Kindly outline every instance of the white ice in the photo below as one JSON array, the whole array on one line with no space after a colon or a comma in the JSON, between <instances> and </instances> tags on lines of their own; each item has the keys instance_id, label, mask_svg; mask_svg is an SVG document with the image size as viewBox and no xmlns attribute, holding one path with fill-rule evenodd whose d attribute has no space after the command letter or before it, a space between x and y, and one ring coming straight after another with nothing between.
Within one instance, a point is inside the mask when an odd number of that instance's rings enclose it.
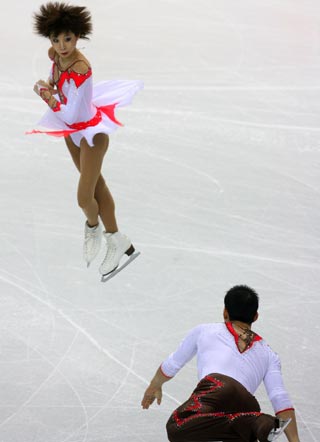
<instances>
[{"instance_id":1,"label":"white ice","mask_svg":"<svg viewBox=\"0 0 320 442\"><path fill-rule=\"evenodd\" d=\"M139 404L147 383L163 358L173 351L187 331L198 323L222 320L223 295L232 284L243 283L253 286L261 295L260 319L255 328L281 356L285 382L295 404L302 442L320 442L319 368L320 198L319 166L320 162L320 0L86 0L95 20L92 41L79 44L93 65L95 81L114 78L143 79L146 89L136 97L132 106L117 113L126 126L113 135L103 169L116 200L119 225L142 253L134 263L106 284L101 284L97 271L102 255L88 271L81 257L84 218L76 202L77 173L62 141L39 135L23 135L41 116L46 107L32 91L34 81L47 77L50 65L47 55L48 41L32 34L31 16L42 2L14 0L1 4L0 84L1 126L0 175L1 190L0 308L0 442L165 442L165 424L172 410L189 396L197 381L194 361L166 386L162 405L143 412ZM264 410L272 412L263 387L256 394Z\"/></svg>"}]
</instances>

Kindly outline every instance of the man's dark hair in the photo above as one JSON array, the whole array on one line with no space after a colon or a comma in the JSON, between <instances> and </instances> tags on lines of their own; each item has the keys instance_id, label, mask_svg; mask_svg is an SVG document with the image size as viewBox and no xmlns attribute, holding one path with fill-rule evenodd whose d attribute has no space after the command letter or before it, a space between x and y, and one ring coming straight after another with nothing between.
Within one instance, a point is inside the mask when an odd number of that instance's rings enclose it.
<instances>
[{"instance_id":1,"label":"man's dark hair","mask_svg":"<svg viewBox=\"0 0 320 442\"><path fill-rule=\"evenodd\" d=\"M249 287L245 285L238 285L231 288L226 294L224 300L225 307L229 315L230 320L237 320L248 324L252 323L257 312L259 304L259 299L258 295L254 290Z\"/></svg>"},{"instance_id":2,"label":"man's dark hair","mask_svg":"<svg viewBox=\"0 0 320 442\"><path fill-rule=\"evenodd\" d=\"M57 36L62 32L66 32L70 31L80 38L89 38L86 36L92 32L91 14L85 7L68 5L67 3L49 2L41 6L39 13L34 13L34 29L36 33L45 37Z\"/></svg>"}]
</instances>

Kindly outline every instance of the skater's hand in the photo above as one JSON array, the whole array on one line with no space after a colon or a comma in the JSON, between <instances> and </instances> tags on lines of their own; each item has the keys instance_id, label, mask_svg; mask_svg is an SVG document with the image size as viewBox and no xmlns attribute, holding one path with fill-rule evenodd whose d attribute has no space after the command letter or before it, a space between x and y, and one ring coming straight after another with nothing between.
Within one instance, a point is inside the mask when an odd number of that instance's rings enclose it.
<instances>
[{"instance_id":1,"label":"skater's hand","mask_svg":"<svg viewBox=\"0 0 320 442\"><path fill-rule=\"evenodd\" d=\"M50 85L43 80L40 80L36 82L33 89L36 94L40 96L40 91L44 89L49 91Z\"/></svg>"},{"instance_id":2,"label":"skater's hand","mask_svg":"<svg viewBox=\"0 0 320 442\"><path fill-rule=\"evenodd\" d=\"M162 386L163 384L171 379L171 377L166 376L162 371L161 366L160 366L154 376L144 394L144 396L141 402L142 408L147 410L156 398L159 406L161 404L162 396Z\"/></svg>"},{"instance_id":3,"label":"skater's hand","mask_svg":"<svg viewBox=\"0 0 320 442\"><path fill-rule=\"evenodd\" d=\"M44 80L40 80L36 82L33 89L36 94L40 96L43 91L47 91L47 94L53 95L54 94L58 91L52 87L52 85L47 82L44 81Z\"/></svg>"},{"instance_id":4,"label":"skater's hand","mask_svg":"<svg viewBox=\"0 0 320 442\"><path fill-rule=\"evenodd\" d=\"M149 407L154 401L156 398L159 406L161 404L162 396L162 389L161 387L157 387L150 384L148 388L146 390L144 394L144 396L141 402L142 408L144 409L148 409Z\"/></svg>"}]
</instances>

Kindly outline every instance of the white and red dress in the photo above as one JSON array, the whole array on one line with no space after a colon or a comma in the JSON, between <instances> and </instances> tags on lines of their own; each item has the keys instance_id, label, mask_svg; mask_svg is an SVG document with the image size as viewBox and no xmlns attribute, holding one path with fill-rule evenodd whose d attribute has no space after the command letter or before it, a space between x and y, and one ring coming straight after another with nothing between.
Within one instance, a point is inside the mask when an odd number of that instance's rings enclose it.
<instances>
[{"instance_id":1,"label":"white and red dress","mask_svg":"<svg viewBox=\"0 0 320 442\"><path fill-rule=\"evenodd\" d=\"M81 60L77 60L66 70L62 71L54 60L50 75L50 81L57 89L59 94L53 95L57 102L55 108L49 108L38 123L36 128L28 133L43 133L54 136L66 137L70 136L76 145L80 147L80 141L84 137L90 146L93 146L93 138L98 133L111 134L121 123L115 118L115 108L130 104L134 95L143 88L143 83L140 81L117 80L105 81L93 84L92 75L92 70L90 66L85 74L79 73L72 67ZM59 75L54 75L57 71Z\"/></svg>"}]
</instances>

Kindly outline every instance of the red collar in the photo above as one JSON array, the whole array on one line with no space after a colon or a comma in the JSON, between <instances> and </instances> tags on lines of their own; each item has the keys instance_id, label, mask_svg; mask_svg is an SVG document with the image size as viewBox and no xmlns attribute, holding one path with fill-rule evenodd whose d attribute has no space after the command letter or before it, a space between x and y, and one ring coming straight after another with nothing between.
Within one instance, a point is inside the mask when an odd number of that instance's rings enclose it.
<instances>
[{"instance_id":1,"label":"red collar","mask_svg":"<svg viewBox=\"0 0 320 442\"><path fill-rule=\"evenodd\" d=\"M225 324L230 333L232 334L235 340L236 345L240 353L242 353L246 351L252 347L255 341L256 342L262 340L262 339L263 338L256 334L255 335L250 345L242 352L240 350L238 345L239 337L239 336L234 329L232 323L230 322L225 322Z\"/></svg>"}]
</instances>

